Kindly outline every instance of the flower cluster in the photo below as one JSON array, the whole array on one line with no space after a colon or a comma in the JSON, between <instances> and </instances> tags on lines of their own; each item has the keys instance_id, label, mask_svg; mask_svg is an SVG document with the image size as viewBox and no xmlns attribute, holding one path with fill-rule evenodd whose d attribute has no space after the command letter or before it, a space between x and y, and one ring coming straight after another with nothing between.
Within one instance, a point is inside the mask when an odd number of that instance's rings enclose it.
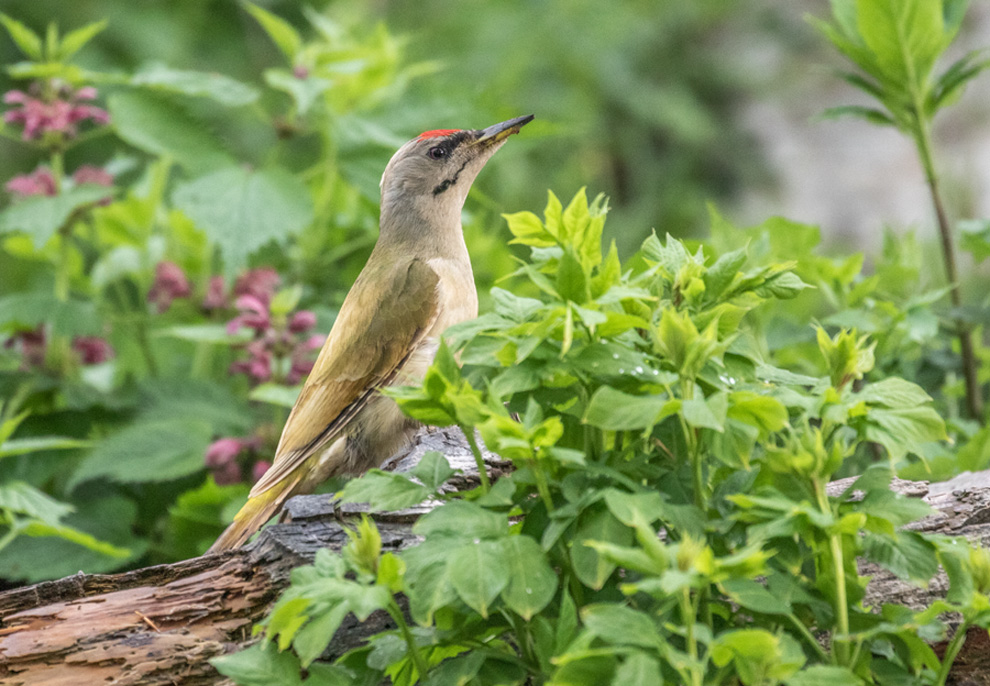
<instances>
[{"instance_id":1,"label":"flower cluster","mask_svg":"<svg viewBox=\"0 0 990 686\"><path fill-rule=\"evenodd\" d=\"M41 195L46 196L53 196L57 194L56 181L51 171L45 167L39 167L33 173L16 176L6 183L4 189L16 197L25 197ZM91 165L82 165L72 175L72 179L75 185L91 184L109 187L114 183L114 176L102 168Z\"/></svg>"},{"instance_id":2,"label":"flower cluster","mask_svg":"<svg viewBox=\"0 0 990 686\"><path fill-rule=\"evenodd\" d=\"M34 84L28 92L13 90L6 93L3 97L3 103L16 106L4 113L4 123L23 125L23 140L36 140L52 136L62 140L74 138L78 133L78 124L86 120L102 125L109 123L109 114L104 110L89 103L97 97L97 89L90 87L85 87L75 90L65 83L54 83L46 96L39 84Z\"/></svg>"},{"instance_id":3,"label":"flower cluster","mask_svg":"<svg viewBox=\"0 0 990 686\"><path fill-rule=\"evenodd\" d=\"M316 317L311 311L301 310L287 314L272 313L271 302L279 282L278 273L268 269L249 270L234 287L235 304L240 313L226 325L229 333L248 328L253 332L253 340L244 346L248 358L234 362L230 372L246 374L255 384L272 380L289 385L296 385L311 371L314 363L312 352L322 346L325 337L317 334L306 335L316 324Z\"/></svg>"},{"instance_id":4,"label":"flower cluster","mask_svg":"<svg viewBox=\"0 0 990 686\"><path fill-rule=\"evenodd\" d=\"M170 261L163 261L156 264L155 277L147 297L148 301L154 305L157 312L161 314L167 311L175 299L189 297L192 291L190 283L181 267Z\"/></svg>"},{"instance_id":5,"label":"flower cluster","mask_svg":"<svg viewBox=\"0 0 990 686\"><path fill-rule=\"evenodd\" d=\"M264 443L258 435L247 438L226 437L214 441L207 450L205 457L205 464L213 474L215 482L219 485L227 485L242 482L244 474L244 467L250 464L250 473L251 483L258 481L271 465L269 461L256 459L257 453Z\"/></svg>"},{"instance_id":6,"label":"flower cluster","mask_svg":"<svg viewBox=\"0 0 990 686\"><path fill-rule=\"evenodd\" d=\"M23 371L45 368L48 346L48 338L44 324L33 329L21 331L13 334L4 342L3 347L9 350L16 350L20 355L21 360L20 367ZM115 351L108 341L100 337L94 336L77 336L71 340L71 348L79 363L85 366L100 364L109 360L115 356Z\"/></svg>"}]
</instances>

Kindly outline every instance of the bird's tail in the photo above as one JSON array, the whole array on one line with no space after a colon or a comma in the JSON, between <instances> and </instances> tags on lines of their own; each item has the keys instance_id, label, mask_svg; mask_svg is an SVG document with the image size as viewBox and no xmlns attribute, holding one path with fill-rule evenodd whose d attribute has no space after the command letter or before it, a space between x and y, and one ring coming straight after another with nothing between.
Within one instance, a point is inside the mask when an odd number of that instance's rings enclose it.
<instances>
[{"instance_id":1,"label":"bird's tail","mask_svg":"<svg viewBox=\"0 0 990 686\"><path fill-rule=\"evenodd\" d=\"M224 531L206 553L220 552L241 546L273 516L280 510L284 502L292 495L298 479L278 485L250 498L235 516L234 520Z\"/></svg>"}]
</instances>

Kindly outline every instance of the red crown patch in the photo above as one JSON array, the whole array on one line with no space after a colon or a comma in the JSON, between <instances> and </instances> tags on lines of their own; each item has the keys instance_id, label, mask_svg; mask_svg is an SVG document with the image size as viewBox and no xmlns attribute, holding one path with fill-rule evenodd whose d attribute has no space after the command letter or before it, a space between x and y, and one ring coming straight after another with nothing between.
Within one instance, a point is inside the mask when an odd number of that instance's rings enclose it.
<instances>
[{"instance_id":1,"label":"red crown patch","mask_svg":"<svg viewBox=\"0 0 990 686\"><path fill-rule=\"evenodd\" d=\"M418 137L419 140L424 140L433 138L442 137L458 132L460 130L452 129L438 129L436 130L432 130L421 133Z\"/></svg>"}]
</instances>

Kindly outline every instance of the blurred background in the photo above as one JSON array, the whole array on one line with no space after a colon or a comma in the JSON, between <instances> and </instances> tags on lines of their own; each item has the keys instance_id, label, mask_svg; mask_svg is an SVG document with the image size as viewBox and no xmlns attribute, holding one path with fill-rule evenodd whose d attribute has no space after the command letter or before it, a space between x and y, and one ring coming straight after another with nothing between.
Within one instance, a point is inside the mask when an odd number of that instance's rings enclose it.
<instances>
[{"instance_id":1,"label":"blurred background","mask_svg":"<svg viewBox=\"0 0 990 686\"><path fill-rule=\"evenodd\" d=\"M704 228L708 200L740 222L757 222L774 213L821 225L827 240L874 249L880 245L880 226L917 227L926 236L932 223L920 173L910 143L895 132L875 129L859 121L815 121L824 107L862 100L830 71L843 64L805 20L805 14L827 15L825 0L697 0L688 3L659 0L626 0L603 5L589 0L552 0L507 4L490 0L396 0L389 2L263 0L258 3L301 28L309 26L303 10L308 6L346 25L384 25L397 38L403 65L418 65L404 86L360 114L399 141L431 127L479 127L530 111L539 118L487 171L478 191L508 210L541 207L547 186L566 196L582 184L611 196L616 225L691 235ZM80 63L95 69L131 71L149 63L219 72L252 83L263 69L282 61L274 45L238 3L231 0L79 0L3 0L3 11L39 30L54 18L65 30L105 18L110 25L80 56ZM966 217L990 214L990 85L982 78L937 128L947 188L956 209ZM257 120L232 121L227 113L216 133L248 158L273 134ZM956 52L990 43L990 3L973 3ZM30 150L6 140L0 142L0 177L25 167ZM368 185L391 154L390 141L383 141L368 160ZM6 64L19 58L10 41L0 41L0 57ZM627 253L643 236L615 236Z\"/></svg>"}]
</instances>

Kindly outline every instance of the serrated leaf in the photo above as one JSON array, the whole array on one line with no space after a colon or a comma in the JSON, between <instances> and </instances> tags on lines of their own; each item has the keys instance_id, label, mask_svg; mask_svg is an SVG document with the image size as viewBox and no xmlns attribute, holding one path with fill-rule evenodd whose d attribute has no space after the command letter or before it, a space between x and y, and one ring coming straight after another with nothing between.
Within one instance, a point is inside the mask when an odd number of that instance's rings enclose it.
<instances>
[{"instance_id":1,"label":"serrated leaf","mask_svg":"<svg viewBox=\"0 0 990 686\"><path fill-rule=\"evenodd\" d=\"M637 651L628 656L618 668L612 681L612 686L652 686L663 683L663 679L659 663L656 658L643 652Z\"/></svg>"},{"instance_id":2,"label":"serrated leaf","mask_svg":"<svg viewBox=\"0 0 990 686\"><path fill-rule=\"evenodd\" d=\"M52 525L58 525L63 517L72 512L74 508L70 505L58 501L25 482L19 481L14 481L6 484L0 484L0 508L10 510L21 515L27 516Z\"/></svg>"},{"instance_id":3,"label":"serrated leaf","mask_svg":"<svg viewBox=\"0 0 990 686\"><path fill-rule=\"evenodd\" d=\"M211 659L210 664L221 674L229 678L241 686L303 686L301 675L302 668L296 656L291 652L281 652L271 641L264 641L253 645L244 650L228 655Z\"/></svg>"},{"instance_id":4,"label":"serrated leaf","mask_svg":"<svg viewBox=\"0 0 990 686\"><path fill-rule=\"evenodd\" d=\"M69 222L75 212L80 211L111 195L112 189L87 184L75 187L55 196L34 196L18 201L0 213L0 234L14 232L24 232L30 237L36 249L40 250L59 229Z\"/></svg>"},{"instance_id":5,"label":"serrated leaf","mask_svg":"<svg viewBox=\"0 0 990 686\"><path fill-rule=\"evenodd\" d=\"M95 445L69 480L70 489L88 480L102 478L121 483L163 482L192 474L205 468L204 457L215 430L209 422L184 419L167 419L135 422Z\"/></svg>"},{"instance_id":6,"label":"serrated leaf","mask_svg":"<svg viewBox=\"0 0 990 686\"><path fill-rule=\"evenodd\" d=\"M312 201L305 187L298 179L282 169L273 169L250 172L242 167L228 167L183 184L176 189L173 198L175 205L189 216L206 233L209 240L221 248L225 266L229 272L235 272L246 265L248 256L254 251L272 240L280 242L301 231L312 221L313 213Z\"/></svg>"},{"instance_id":7,"label":"serrated leaf","mask_svg":"<svg viewBox=\"0 0 990 686\"><path fill-rule=\"evenodd\" d=\"M662 395L636 396L625 393L608 386L602 386L593 395L589 402L582 421L598 428L615 431L638 430L650 428L659 422L665 416L678 410L680 403Z\"/></svg>"},{"instance_id":8,"label":"serrated leaf","mask_svg":"<svg viewBox=\"0 0 990 686\"><path fill-rule=\"evenodd\" d=\"M504 556L501 542L480 540L460 547L452 552L449 564L450 580L459 597L471 608L486 618L492 603L509 583L511 571L509 563Z\"/></svg>"},{"instance_id":9,"label":"serrated leaf","mask_svg":"<svg viewBox=\"0 0 990 686\"><path fill-rule=\"evenodd\" d=\"M656 649L664 643L653 621L647 614L622 605L611 603L597 603L583 607L580 614L587 630L594 635L610 644L627 645Z\"/></svg>"},{"instance_id":10,"label":"serrated leaf","mask_svg":"<svg viewBox=\"0 0 990 686\"><path fill-rule=\"evenodd\" d=\"M341 502L348 503L367 503L372 511L378 512L399 510L417 505L431 496L432 491L400 474L374 469L359 477L351 480L338 495Z\"/></svg>"},{"instance_id":11,"label":"serrated leaf","mask_svg":"<svg viewBox=\"0 0 990 686\"><path fill-rule=\"evenodd\" d=\"M116 93L109 97L107 103L116 132L123 140L139 149L154 155L171 157L189 171L198 172L224 167L233 164L234 160L203 123L192 117L187 110L162 95L143 92Z\"/></svg>"},{"instance_id":12,"label":"serrated leaf","mask_svg":"<svg viewBox=\"0 0 990 686\"><path fill-rule=\"evenodd\" d=\"M515 535L504 539L499 543L509 567L509 581L501 595L507 606L527 621L542 610L554 598L558 585L558 579L539 544L529 536Z\"/></svg>"},{"instance_id":13,"label":"serrated leaf","mask_svg":"<svg viewBox=\"0 0 990 686\"><path fill-rule=\"evenodd\" d=\"M458 471L451 468L445 456L438 452L432 450L426 452L410 473L429 489L435 491L439 489L441 485Z\"/></svg>"},{"instance_id":14,"label":"serrated leaf","mask_svg":"<svg viewBox=\"0 0 990 686\"><path fill-rule=\"evenodd\" d=\"M921 584L927 583L935 574L939 568L935 546L920 534L908 531L898 531L892 536L869 534L863 539L864 554L867 559L883 567L902 579Z\"/></svg>"}]
</instances>

